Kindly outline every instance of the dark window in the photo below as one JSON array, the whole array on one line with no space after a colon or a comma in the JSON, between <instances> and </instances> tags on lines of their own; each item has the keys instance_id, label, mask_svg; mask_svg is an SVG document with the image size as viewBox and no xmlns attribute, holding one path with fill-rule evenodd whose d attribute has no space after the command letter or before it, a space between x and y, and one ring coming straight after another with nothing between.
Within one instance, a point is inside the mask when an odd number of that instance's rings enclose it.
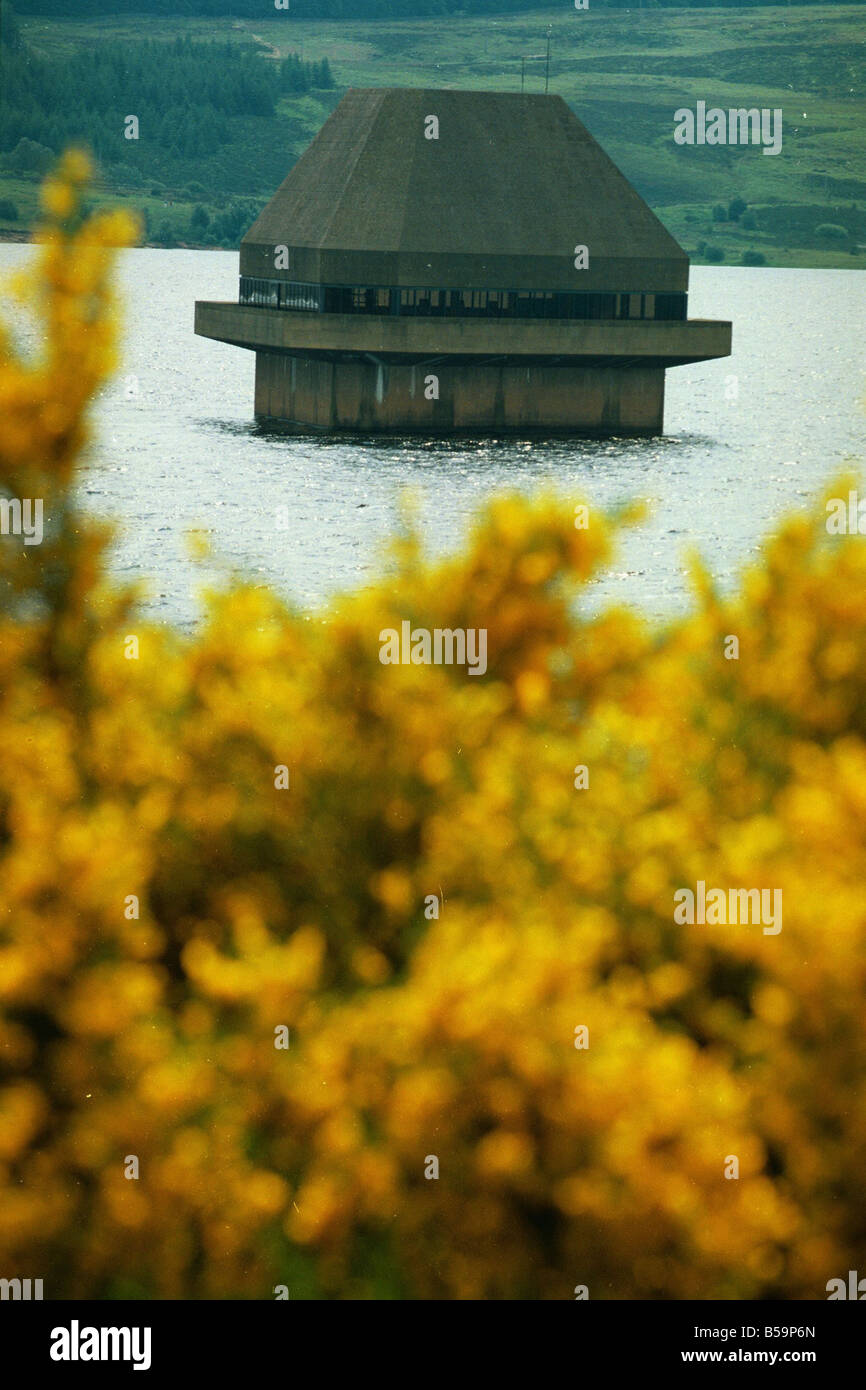
<instances>
[{"instance_id":1,"label":"dark window","mask_svg":"<svg viewBox=\"0 0 866 1390\"><path fill-rule=\"evenodd\" d=\"M663 320L682 320L686 318L687 308L687 296L681 293L677 294L656 294L655 299L655 318Z\"/></svg>"},{"instance_id":2,"label":"dark window","mask_svg":"<svg viewBox=\"0 0 866 1390\"><path fill-rule=\"evenodd\" d=\"M326 287L324 293L324 312L343 313L351 313L354 306L354 294L351 289L344 287Z\"/></svg>"},{"instance_id":3,"label":"dark window","mask_svg":"<svg viewBox=\"0 0 866 1390\"><path fill-rule=\"evenodd\" d=\"M307 312L356 313L373 315L468 316L569 319L627 319L684 320L687 315L687 295L683 293L582 293L536 290L474 290L353 286L330 286L243 276L239 278L239 303Z\"/></svg>"}]
</instances>

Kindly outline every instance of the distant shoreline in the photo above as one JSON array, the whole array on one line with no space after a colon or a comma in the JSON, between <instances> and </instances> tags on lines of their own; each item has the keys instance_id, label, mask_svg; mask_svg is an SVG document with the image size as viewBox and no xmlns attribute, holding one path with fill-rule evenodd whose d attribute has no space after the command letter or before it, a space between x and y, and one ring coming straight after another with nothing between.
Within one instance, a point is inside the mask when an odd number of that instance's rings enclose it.
<instances>
[{"instance_id":1,"label":"distant shoreline","mask_svg":"<svg viewBox=\"0 0 866 1390\"><path fill-rule=\"evenodd\" d=\"M239 248L232 248L194 243L180 242L172 246L166 246L153 242L143 242L134 249L160 249L164 250L181 249L189 249L205 251L221 251L230 252ZM32 235L28 232L6 229L0 229L0 242L21 243L32 244L33 240Z\"/></svg>"},{"instance_id":2,"label":"distant shoreline","mask_svg":"<svg viewBox=\"0 0 866 1390\"><path fill-rule=\"evenodd\" d=\"M692 268L733 269L754 269L767 270L771 269L804 270L866 270L866 266L862 264L827 266L816 265L807 261L775 265L771 262L761 266L744 267L741 263L736 261L714 262L704 261L690 253L690 264ZM137 245L131 249L191 250L213 252L237 253L240 247L228 247L182 242L169 246L149 241ZM32 244L32 235L28 232L0 228L0 243Z\"/></svg>"}]
</instances>

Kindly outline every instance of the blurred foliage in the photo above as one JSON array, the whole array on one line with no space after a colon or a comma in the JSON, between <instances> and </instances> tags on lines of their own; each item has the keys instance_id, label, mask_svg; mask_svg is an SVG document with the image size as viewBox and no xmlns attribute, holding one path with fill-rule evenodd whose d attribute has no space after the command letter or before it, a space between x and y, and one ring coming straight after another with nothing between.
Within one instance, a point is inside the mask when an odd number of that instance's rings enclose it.
<instances>
[{"instance_id":1,"label":"blurred foliage","mask_svg":"<svg viewBox=\"0 0 866 1390\"><path fill-rule=\"evenodd\" d=\"M410 528L395 541L390 577L310 620L266 590L234 581L211 595L200 630L190 638L147 624L103 569L109 535L75 510L73 491L89 402L114 364L113 248L135 235L124 217L79 217L86 162L72 153L46 187L39 253L15 290L41 320L45 351L30 358L6 326L0 335L0 488L47 501L44 544L0 538L0 1274L45 1278L45 1297L268 1297L283 1283L294 1297L570 1298L579 1283L595 1298L825 1297L826 1280L865 1266L866 1038L861 1024L866 943L866 558L861 540L828 538L821 515L787 522L732 599L722 599L696 562L694 613L664 630L619 611L582 616L580 590L609 556L608 524L594 512L582 530L558 497L493 502L463 554L431 565ZM379 632L406 619L421 627L487 627L489 671L480 679L460 668L380 665ZM696 883L783 889L784 929L775 937L754 926L675 926L673 893ZM726 635L739 636L740 660L724 660ZM739 1157L740 1180L724 1179L727 1155ZM123 1177L127 1155L140 1158L140 1179ZM589 767L590 787L574 789L576 765ZM424 1179L428 1155L439 1157L439 1180ZM290 1028L290 1049L273 1045L280 1025ZM577 1026L589 1028L589 1049L574 1047Z\"/></svg>"}]
</instances>

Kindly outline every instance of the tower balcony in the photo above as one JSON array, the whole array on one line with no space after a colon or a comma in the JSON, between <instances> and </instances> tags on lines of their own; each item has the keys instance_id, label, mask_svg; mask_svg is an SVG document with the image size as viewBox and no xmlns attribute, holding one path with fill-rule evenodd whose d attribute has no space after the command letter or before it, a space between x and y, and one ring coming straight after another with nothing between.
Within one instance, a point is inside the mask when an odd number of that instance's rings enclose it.
<instances>
[{"instance_id":1,"label":"tower balcony","mask_svg":"<svg viewBox=\"0 0 866 1390\"><path fill-rule=\"evenodd\" d=\"M195 308L195 331L198 335L257 351L334 359L373 358L389 363L418 364L436 359L469 362L501 358L519 364L670 367L727 356L731 350L731 322L710 320L638 320L512 319L444 317L416 317L288 311L230 302L198 301Z\"/></svg>"}]
</instances>

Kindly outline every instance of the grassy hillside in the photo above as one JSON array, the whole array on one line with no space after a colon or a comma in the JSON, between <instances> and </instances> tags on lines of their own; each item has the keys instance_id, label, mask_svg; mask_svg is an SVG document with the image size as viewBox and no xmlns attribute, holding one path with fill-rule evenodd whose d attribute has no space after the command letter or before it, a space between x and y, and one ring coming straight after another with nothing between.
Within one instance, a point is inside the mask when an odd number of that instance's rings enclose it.
<instances>
[{"instance_id":1,"label":"grassy hillside","mask_svg":"<svg viewBox=\"0 0 866 1390\"><path fill-rule=\"evenodd\" d=\"M863 103L862 6L827 5L731 10L555 10L477 19L344 22L298 21L289 12L255 22L166 19L90 21L30 18L19 21L25 41L46 56L66 54L110 40L173 39L179 34L258 45L268 62L298 51L306 61L329 58L337 90L284 96L273 117L239 117L202 186L194 159L168 167L149 162L143 140L134 151L142 185L133 191L121 170L107 180L103 195L119 193L148 210L151 228L166 221L179 239L195 242L188 220L197 202L217 218L232 197L263 201L307 143L346 87L366 85L461 86L489 89L520 88L521 55L541 53L550 24L552 40L551 88L564 96L697 262L714 259L737 264L745 251L764 255L767 265L866 266L866 116ZM759 148L679 147L673 144L673 112L700 99L711 105L783 108L785 145L778 157L766 157ZM11 171L0 175L0 201L11 198L20 216L0 219L0 232L22 232L33 212L36 183ZM736 197L749 206L737 221L716 220ZM543 63L527 63L527 88L543 86ZM844 228L843 234L820 232L825 225Z\"/></svg>"}]
</instances>

